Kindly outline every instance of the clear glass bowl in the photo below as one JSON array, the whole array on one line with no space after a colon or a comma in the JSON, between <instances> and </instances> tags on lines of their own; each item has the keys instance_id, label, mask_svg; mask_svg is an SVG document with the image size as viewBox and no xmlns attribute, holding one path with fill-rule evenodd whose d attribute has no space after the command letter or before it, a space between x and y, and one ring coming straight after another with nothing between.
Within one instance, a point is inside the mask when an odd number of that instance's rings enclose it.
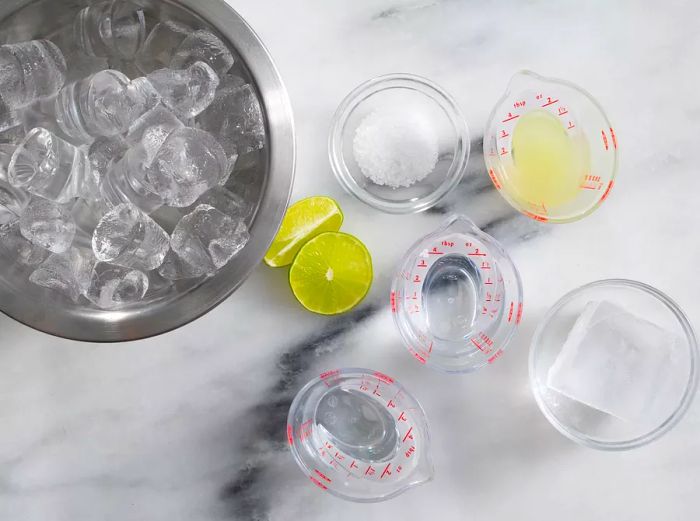
<instances>
[{"instance_id":1,"label":"clear glass bowl","mask_svg":"<svg viewBox=\"0 0 700 521\"><path fill-rule=\"evenodd\" d=\"M365 203L377 209L391 213L411 213L423 211L433 206L458 184L466 168L470 151L469 133L464 117L453 98L433 82L418 76L406 74L392 74L375 78L359 86L348 95L340 105L333 119L329 140L329 156L333 171L340 184L350 193ZM427 177L408 187L393 188L376 184L363 175L353 155L353 142L357 128L366 116L378 109L398 107L402 110L418 112L429 121L437 135L439 149L437 166Z\"/></svg>"},{"instance_id":2,"label":"clear glass bowl","mask_svg":"<svg viewBox=\"0 0 700 521\"><path fill-rule=\"evenodd\" d=\"M626 450L640 447L657 439L678 423L687 410L696 392L698 380L698 350L696 338L690 323L682 311L669 297L652 287L639 282L617 279L598 281L585 285L565 295L550 309L536 330L531 345L529 364L531 388L541 411L557 430L570 439L582 445L601 450ZM562 348L573 325L587 304L595 301L606 301L618 306L640 318L657 325L676 337L678 344L674 363L666 366L673 371L673 381L681 383L677 392L672 395L678 398L654 414L637 421L625 421L576 401L551 389L547 384L548 372Z\"/></svg>"}]
</instances>

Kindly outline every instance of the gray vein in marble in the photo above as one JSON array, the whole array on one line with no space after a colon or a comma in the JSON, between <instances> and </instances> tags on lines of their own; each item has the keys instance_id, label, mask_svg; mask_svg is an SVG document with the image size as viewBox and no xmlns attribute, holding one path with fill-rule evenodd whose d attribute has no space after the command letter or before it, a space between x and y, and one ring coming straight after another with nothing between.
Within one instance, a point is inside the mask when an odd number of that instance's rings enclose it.
<instances>
[{"instance_id":1,"label":"gray vein in marble","mask_svg":"<svg viewBox=\"0 0 700 521\"><path fill-rule=\"evenodd\" d=\"M420 2L412 5L404 6L393 6L381 11L372 17L373 20L378 20L394 18L410 11L420 11L431 8L440 4L440 0L429 2Z\"/></svg>"},{"instance_id":2,"label":"gray vein in marble","mask_svg":"<svg viewBox=\"0 0 700 521\"><path fill-rule=\"evenodd\" d=\"M267 511L273 498L268 496L269 490L265 486L264 478L266 469L275 455L287 450L285 427L289 408L296 393L306 382L301 378L320 358L344 347L344 343L338 342L345 334L350 332L359 324L371 318L384 308L378 303L370 303L349 314L335 319L322 331L306 338L284 352L278 360L279 377L267 393L262 396L258 404L251 408L240 419L240 424L248 428L237 437L240 441L233 452L247 454L246 463L235 471L234 475L221 491L220 496L231 519L242 519L254 521L263 521L269 519Z\"/></svg>"}]
</instances>

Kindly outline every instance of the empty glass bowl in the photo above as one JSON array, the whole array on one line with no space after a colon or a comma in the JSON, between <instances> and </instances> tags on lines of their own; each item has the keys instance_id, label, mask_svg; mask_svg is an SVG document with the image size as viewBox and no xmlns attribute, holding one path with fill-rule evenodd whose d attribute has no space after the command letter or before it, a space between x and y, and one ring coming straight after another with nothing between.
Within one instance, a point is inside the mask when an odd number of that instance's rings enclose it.
<instances>
[{"instance_id":1,"label":"empty glass bowl","mask_svg":"<svg viewBox=\"0 0 700 521\"><path fill-rule=\"evenodd\" d=\"M696 337L688 320L681 310L669 297L648 285L628 280L602 280L585 285L567 294L550 309L535 332L530 351L530 383L537 402L545 417L565 436L582 445L601 450L625 450L639 447L657 439L678 423L688 408L696 391L698 375L697 366L698 351Z\"/></svg>"},{"instance_id":2,"label":"empty glass bowl","mask_svg":"<svg viewBox=\"0 0 700 521\"><path fill-rule=\"evenodd\" d=\"M335 175L342 186L350 193L374 208L391 213L410 213L423 211L433 206L459 183L468 162L470 146L468 129L460 110L452 97L431 81L418 76L405 74L391 74L373 79L361 85L351 92L340 105L333 119L329 140L329 157ZM388 114L393 113L418 118L436 140L437 160L435 166L427 176L410 185L394 188L371 181L362 171L356 160L353 149L358 128L367 117L373 114Z\"/></svg>"}]
</instances>

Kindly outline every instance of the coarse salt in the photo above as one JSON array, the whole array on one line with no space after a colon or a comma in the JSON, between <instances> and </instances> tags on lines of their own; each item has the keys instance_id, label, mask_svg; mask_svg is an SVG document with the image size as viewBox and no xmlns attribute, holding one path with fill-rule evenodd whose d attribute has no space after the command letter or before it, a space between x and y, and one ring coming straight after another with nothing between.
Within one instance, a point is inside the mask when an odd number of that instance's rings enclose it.
<instances>
[{"instance_id":1,"label":"coarse salt","mask_svg":"<svg viewBox=\"0 0 700 521\"><path fill-rule=\"evenodd\" d=\"M423 115L404 111L384 109L373 111L362 120L356 130L353 143L353 154L362 174L378 185L385 185L393 188L408 187L425 178L434 170L438 160L438 141L436 133L429 120Z\"/></svg>"}]
</instances>

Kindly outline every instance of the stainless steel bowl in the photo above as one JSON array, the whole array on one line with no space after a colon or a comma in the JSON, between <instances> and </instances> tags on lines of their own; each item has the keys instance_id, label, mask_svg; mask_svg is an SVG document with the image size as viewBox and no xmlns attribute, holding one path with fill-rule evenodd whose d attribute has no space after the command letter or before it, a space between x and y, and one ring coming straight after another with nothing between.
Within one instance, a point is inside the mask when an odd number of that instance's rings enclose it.
<instances>
[{"instance_id":1,"label":"stainless steel bowl","mask_svg":"<svg viewBox=\"0 0 700 521\"><path fill-rule=\"evenodd\" d=\"M178 284L174 289L159 292L156 287L147 300L132 308L113 312L100 311L80 304L74 304L60 295L28 283L29 271L9 257L0 257L0 310L9 316L35 329L61 337L83 341L112 342L141 339L173 330L190 322L211 310L235 291L261 261L279 226L287 205L293 181L295 160L295 143L292 111L285 87L269 54L258 37L244 20L223 0L139 0L151 18L177 20L214 28L231 46L242 60L238 72L247 75L257 90L263 106L267 129L267 144L262 154L249 159L244 174L257 184L257 204L250 223L251 239L242 252L217 275L203 282ZM69 24L80 10L89 3L85 0L1 0L0 5L0 44L48 37Z\"/></svg>"}]
</instances>

